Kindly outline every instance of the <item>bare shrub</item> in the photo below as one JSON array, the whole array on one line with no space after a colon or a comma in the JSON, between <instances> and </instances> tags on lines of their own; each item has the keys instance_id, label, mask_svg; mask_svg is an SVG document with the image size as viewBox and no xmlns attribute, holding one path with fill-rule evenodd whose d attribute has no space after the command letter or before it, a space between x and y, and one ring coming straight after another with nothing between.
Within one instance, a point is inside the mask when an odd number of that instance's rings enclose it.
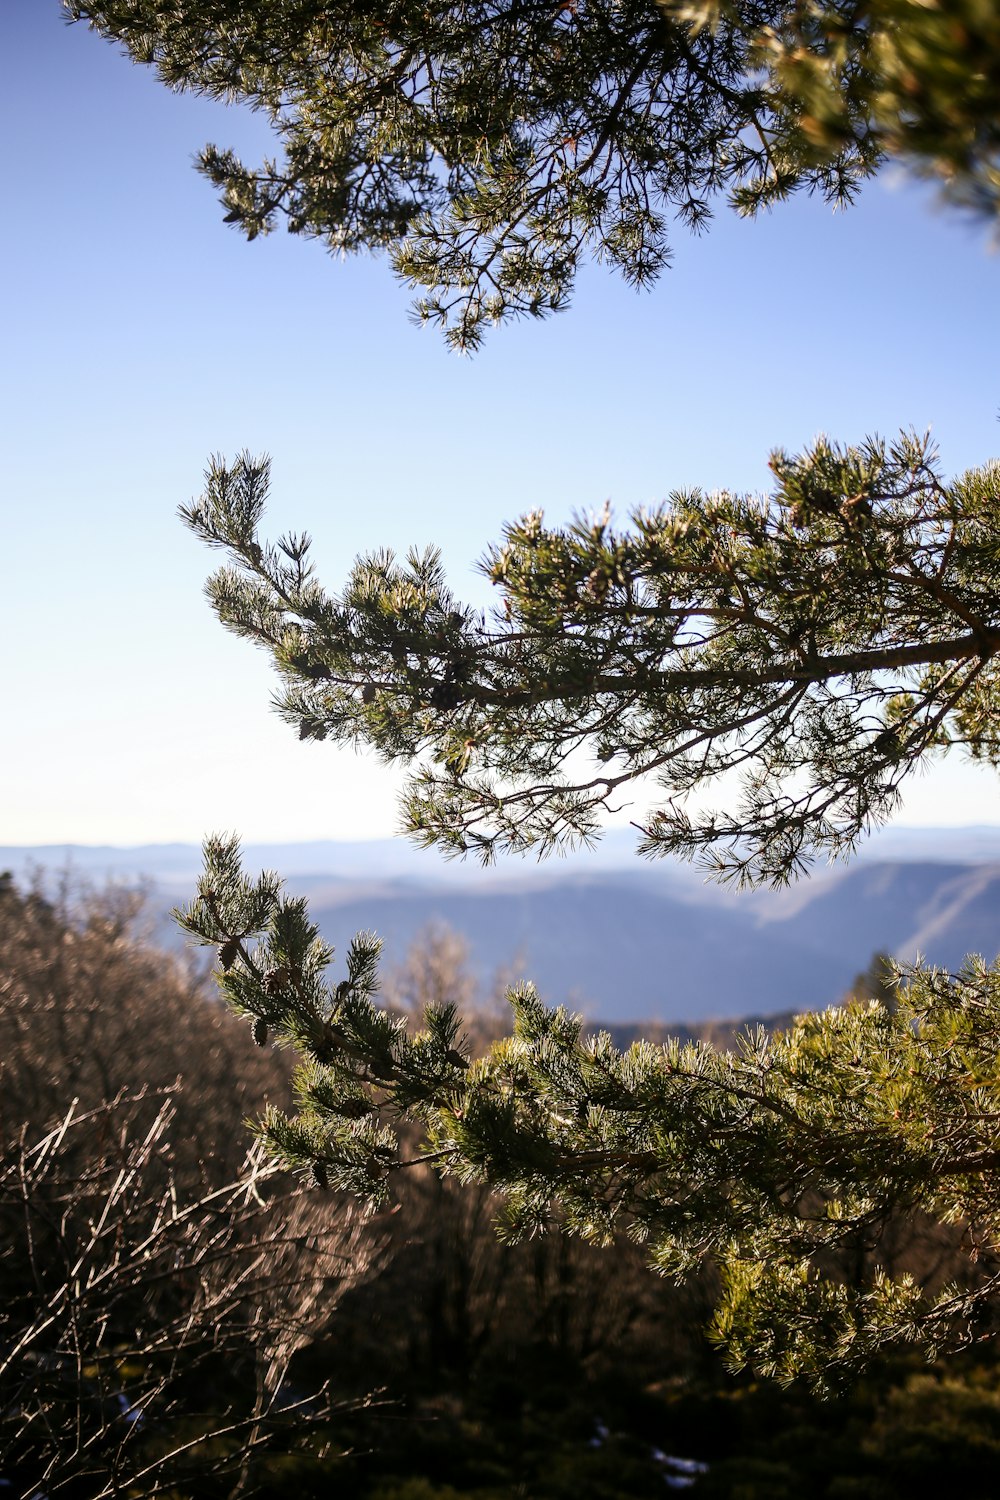
<instances>
[{"instance_id":1,"label":"bare shrub","mask_svg":"<svg viewBox=\"0 0 1000 1500\"><path fill-rule=\"evenodd\" d=\"M384 1236L354 1207L306 1192L265 1164L246 1128L246 1116L288 1093L285 1059L254 1047L246 1029L219 1005L198 972L146 945L135 935L136 899L116 892L55 905L35 893L23 898L7 883L0 891L0 1476L22 1496L156 1495L181 1485L189 1495L252 1495L282 1463L315 1464L338 1447L329 1422L343 1409L322 1381L299 1388L293 1367L299 1353L326 1330L344 1293L372 1274L384 1250Z\"/></svg>"},{"instance_id":2,"label":"bare shrub","mask_svg":"<svg viewBox=\"0 0 1000 1500\"><path fill-rule=\"evenodd\" d=\"M0 1146L20 1139L25 1126L40 1134L63 1115L72 1099L85 1111L143 1087L150 1102L158 1091L184 1082L173 1103L178 1116L174 1150L209 1183L220 1184L233 1176L244 1158L247 1142L243 1121L270 1100L281 1105L288 1101L291 1067L283 1054L254 1047L248 1029L219 1003L205 972L142 941L142 895L112 888L98 893L65 889L53 903L36 891L23 897L9 885L0 891Z\"/></svg>"},{"instance_id":3,"label":"bare shrub","mask_svg":"<svg viewBox=\"0 0 1000 1500\"><path fill-rule=\"evenodd\" d=\"M333 1403L326 1387L297 1397L287 1387L294 1354L326 1324L342 1294L369 1273L376 1257L368 1226L350 1208L335 1214L282 1183L254 1148L237 1180L195 1193L175 1169L173 1100L163 1100L147 1125L142 1099L126 1098L82 1114L73 1109L43 1138L10 1146L0 1161L0 1231L5 1248L0 1265L0 1423L3 1475L22 1494L110 1496L129 1484L152 1496L180 1483L211 1480L216 1494L252 1493L255 1472L275 1448L309 1451L311 1429L329 1417Z\"/></svg>"}]
</instances>

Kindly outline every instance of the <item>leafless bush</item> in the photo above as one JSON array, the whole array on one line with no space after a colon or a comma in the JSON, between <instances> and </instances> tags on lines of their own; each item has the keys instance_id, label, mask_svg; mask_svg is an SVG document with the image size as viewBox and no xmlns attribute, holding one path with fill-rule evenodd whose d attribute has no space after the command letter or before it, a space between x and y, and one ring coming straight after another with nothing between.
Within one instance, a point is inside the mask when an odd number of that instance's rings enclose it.
<instances>
[{"instance_id":1,"label":"leafless bush","mask_svg":"<svg viewBox=\"0 0 1000 1500\"><path fill-rule=\"evenodd\" d=\"M369 1227L349 1208L337 1212L283 1183L254 1149L236 1180L199 1192L178 1176L174 1156L174 1100L162 1099L149 1122L146 1099L128 1097L82 1113L74 1106L43 1138L10 1145L0 1161L0 1418L2 1473L20 1494L112 1496L124 1489L150 1496L193 1480L216 1495L253 1494L265 1455L287 1445L301 1449L332 1409L328 1389L295 1396L287 1382L292 1357L328 1320L343 1293L369 1274L378 1255Z\"/></svg>"},{"instance_id":2,"label":"leafless bush","mask_svg":"<svg viewBox=\"0 0 1000 1500\"><path fill-rule=\"evenodd\" d=\"M220 1004L203 970L142 941L142 896L115 889L94 893L65 890L51 903L36 892L23 897L11 888L0 892L0 1146L19 1140L25 1127L40 1134L61 1117L73 1098L84 1112L144 1086L149 1114L156 1092L183 1082L173 1101L178 1123L174 1134L178 1165L200 1173L208 1184L220 1185L235 1174L246 1151L245 1117L257 1113L268 1099L281 1105L288 1101L290 1065L285 1055L254 1047L248 1029Z\"/></svg>"},{"instance_id":3,"label":"leafless bush","mask_svg":"<svg viewBox=\"0 0 1000 1500\"><path fill-rule=\"evenodd\" d=\"M282 1452L319 1454L333 1441L324 1426L338 1405L321 1381L299 1391L292 1362L329 1322L344 1292L370 1275L384 1250L384 1236L353 1208L303 1191L262 1163L245 1123L269 1099L284 1102L290 1070L284 1058L254 1047L245 1027L219 1005L201 973L141 941L138 898L116 891L50 902L36 892L23 897L7 882L0 893L0 1474L24 1496L154 1495L182 1482L209 1496L253 1494Z\"/></svg>"}]
</instances>

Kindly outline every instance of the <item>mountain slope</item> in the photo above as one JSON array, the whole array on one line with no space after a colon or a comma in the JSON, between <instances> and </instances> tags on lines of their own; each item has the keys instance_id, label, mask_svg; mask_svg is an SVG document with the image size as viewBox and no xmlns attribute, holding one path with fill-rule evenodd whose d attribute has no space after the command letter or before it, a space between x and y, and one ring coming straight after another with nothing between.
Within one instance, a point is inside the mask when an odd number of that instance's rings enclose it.
<instances>
[{"instance_id":1,"label":"mountain slope","mask_svg":"<svg viewBox=\"0 0 1000 1500\"><path fill-rule=\"evenodd\" d=\"M401 963L408 947L430 923L445 923L467 938L472 966L485 986L499 969L508 978L532 978L547 1001L570 1004L591 1017L616 1023L649 1020L684 1022L812 1008L835 1002L877 949L910 960L919 952L931 961L955 969L968 951L992 958L1000 949L1000 862L916 859L866 860L827 870L787 890L735 893L706 883L689 867L631 861L625 869L592 869L584 859L487 871L466 864L443 867L398 844L319 844L247 848L248 869L272 866L288 876L291 891L307 896L325 935L342 954L355 930L373 928L385 938L387 964ZM177 943L180 934L165 916L171 905L190 896L200 861L195 846L173 845L133 849L0 850L0 870L11 867L22 880L32 865L47 863L53 875L67 868L99 882L109 876L131 884L147 876L160 939Z\"/></svg>"},{"instance_id":2,"label":"mountain slope","mask_svg":"<svg viewBox=\"0 0 1000 1500\"><path fill-rule=\"evenodd\" d=\"M685 903L663 892L609 879L476 894L449 890L397 890L325 902L313 898L312 911L326 937L341 947L357 927L373 928L385 939L387 962L398 962L424 927L442 921L466 937L477 976L486 984L497 969L512 979L531 979L548 1002L563 1003L605 1020L626 1020L642 1017L682 1020L820 1006L835 999L870 955L822 959L799 941L793 926L779 935L762 932L741 910Z\"/></svg>"}]
</instances>

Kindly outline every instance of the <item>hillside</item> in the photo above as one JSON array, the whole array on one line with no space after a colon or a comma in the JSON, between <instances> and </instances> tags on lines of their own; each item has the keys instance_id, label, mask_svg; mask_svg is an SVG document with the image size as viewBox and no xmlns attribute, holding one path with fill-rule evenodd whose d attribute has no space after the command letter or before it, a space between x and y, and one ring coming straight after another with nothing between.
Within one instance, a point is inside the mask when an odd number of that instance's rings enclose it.
<instances>
[{"instance_id":1,"label":"hillside","mask_svg":"<svg viewBox=\"0 0 1000 1500\"><path fill-rule=\"evenodd\" d=\"M446 924L466 937L474 970L485 987L499 970L509 979L530 978L551 1002L568 1003L591 1018L618 1024L642 1020L690 1022L819 1007L835 1001L879 948L909 960L918 954L953 969L969 951L993 957L1000 948L1000 850L995 830L970 830L971 859L933 858L934 832L897 829L894 844L911 855L827 869L787 890L733 893L705 883L686 866L624 863L619 838L603 856L485 871L471 865L445 865L400 843L295 845L247 849L248 868L268 865L288 873L290 888L308 897L324 934L342 951L355 930L370 927L385 939L387 965L399 964L418 933L432 923ZM175 938L166 912L190 893L200 860L195 846L171 845L130 850L100 849L38 850L0 849L0 868L69 870L94 880L149 881L159 937ZM957 830L947 830L939 841L949 853L962 845Z\"/></svg>"}]
</instances>

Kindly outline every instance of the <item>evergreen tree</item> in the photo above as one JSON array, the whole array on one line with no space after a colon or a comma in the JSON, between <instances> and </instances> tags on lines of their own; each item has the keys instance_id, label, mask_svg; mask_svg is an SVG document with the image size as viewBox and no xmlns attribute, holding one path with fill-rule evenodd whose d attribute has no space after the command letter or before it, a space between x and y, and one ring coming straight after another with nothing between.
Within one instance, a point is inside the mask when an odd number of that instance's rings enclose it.
<instances>
[{"instance_id":1,"label":"evergreen tree","mask_svg":"<svg viewBox=\"0 0 1000 1500\"><path fill-rule=\"evenodd\" d=\"M295 1113L268 1111L258 1127L278 1162L309 1171L319 1189L347 1189L379 1203L398 1172L428 1163L469 1183L489 1183L505 1200L501 1232L515 1238L542 1231L552 1223L601 1245L623 1231L644 1245L658 1271L681 1279L710 1258L723 1276L713 1331L734 1360L785 1380L801 1373L824 1386L859 1368L891 1344L914 1341L932 1353L992 1334L1000 1279L1000 1157L995 1099L1000 1088L1000 969L971 959L957 976L919 967L910 972L894 1007L870 1000L799 1018L783 1035L750 1034L730 1053L705 1045L637 1043L622 1054L605 1034L586 1038L577 1018L546 1008L529 985L511 992L514 1030L477 1059L468 1057L454 1005L430 1006L416 1036L400 1015L376 1004L378 939L362 933L349 946L343 980L327 980L333 952L309 921L305 902L284 897L276 877L245 878L235 841L209 840L199 895L181 919L192 934L219 947L222 990L235 1009L250 1018L256 1040L294 1046L301 1056ZM917 1222L941 1252L912 1264L900 1263L890 1248L901 1217ZM422 1127L422 1144L414 1149L412 1124Z\"/></svg>"},{"instance_id":2,"label":"evergreen tree","mask_svg":"<svg viewBox=\"0 0 1000 1500\"><path fill-rule=\"evenodd\" d=\"M784 882L817 853L841 855L897 804L901 782L917 765L953 743L995 761L1000 633L1000 463L946 482L927 440L905 435L844 450L822 440L800 456L773 455L774 491L770 498L683 492L616 531L607 514L551 529L536 512L511 525L483 563L501 598L492 616L461 605L450 593L434 550L399 561L384 551L358 561L342 593L328 594L312 574L307 536L263 544L257 530L268 491L268 463L243 456L232 465L213 464L202 499L181 513L198 535L231 559L209 582L210 599L224 624L270 651L284 682L277 709L305 737L371 745L387 760L418 761L405 804L406 828L422 843L491 860L498 851L548 850L597 836L600 816L640 777L663 787L663 804L646 819L640 852L698 857L718 874L745 882ZM728 771L743 774L743 801L733 812L689 812L685 796Z\"/></svg>"},{"instance_id":3,"label":"evergreen tree","mask_svg":"<svg viewBox=\"0 0 1000 1500\"><path fill-rule=\"evenodd\" d=\"M339 595L317 583L304 535L269 543L258 533L270 479L266 460L215 461L187 523L229 559L209 585L221 621L271 652L284 683L278 708L302 736L371 745L386 758L416 763L405 819L419 841L478 856L589 840L629 782L654 776L664 792L639 844L645 854L681 853L736 881L786 881L818 854L842 855L894 808L904 776L951 744L996 763L1000 629L1000 465L947 479L926 439L909 435L773 456L771 497L679 493L616 530L608 514L552 529L538 513L512 524L485 560L501 602L489 617L451 596L436 553L362 558ZM829 1379L900 1339L935 1348L981 1335L1000 1274L999 970L971 960L957 976L915 968L887 1006L874 999L801 1019L782 1037L752 1036L737 1050L639 1044L622 1054L526 989L513 993L514 1033L472 1061L451 1006L430 1007L418 1037L376 1001L378 940L356 937L339 983L326 978L334 954L273 875L247 880L234 841L212 840L187 929L219 950L223 989L262 1045L271 1037L303 1055L296 1114L269 1113L261 1127L276 1154L328 1185L380 1198L394 1172L418 1160L503 1192L510 1235L544 1228L556 1208L567 1229L598 1241L626 1228L664 1273L681 1276L709 1256L724 1275L716 1329L733 1354L777 1375ZM279 218L342 249L388 248L399 274L428 293L417 308L464 348L477 343L485 322L563 307L582 253L603 255L640 283L667 263L666 216L700 225L720 192L746 213L804 186L843 200L888 152L943 178L958 201L996 211L998 27L988 0L962 0L945 13L914 0L680 6L651 0L343 5L294 0L261 8L232 0L68 0L67 8L157 67L166 82L267 108L285 155L255 172L211 146L200 165L222 190L228 218L253 238ZM888 1262L884 1234L901 1213L953 1230L967 1269L949 1285ZM735 813L691 813L686 796L726 771L743 774L743 804ZM395 1131L400 1119L420 1125L425 1146L401 1161Z\"/></svg>"},{"instance_id":4,"label":"evergreen tree","mask_svg":"<svg viewBox=\"0 0 1000 1500\"><path fill-rule=\"evenodd\" d=\"M669 220L700 228L720 195L748 215L802 187L844 203L889 152L944 180L953 196L993 215L1000 200L996 98L1000 73L1000 21L990 0L952 0L946 8L914 0L450 0L353 0L337 5L312 0L64 0L65 9L155 68L169 86L248 103L271 120L280 153L254 168L215 144L201 152L199 168L220 189L227 220L252 239L284 220L291 232L320 237L335 251L387 250L400 277L419 291L417 315L440 325L459 348L477 344L487 323L518 315L541 315L566 305L581 254L596 254L638 285L650 283L669 262Z\"/></svg>"}]
</instances>

